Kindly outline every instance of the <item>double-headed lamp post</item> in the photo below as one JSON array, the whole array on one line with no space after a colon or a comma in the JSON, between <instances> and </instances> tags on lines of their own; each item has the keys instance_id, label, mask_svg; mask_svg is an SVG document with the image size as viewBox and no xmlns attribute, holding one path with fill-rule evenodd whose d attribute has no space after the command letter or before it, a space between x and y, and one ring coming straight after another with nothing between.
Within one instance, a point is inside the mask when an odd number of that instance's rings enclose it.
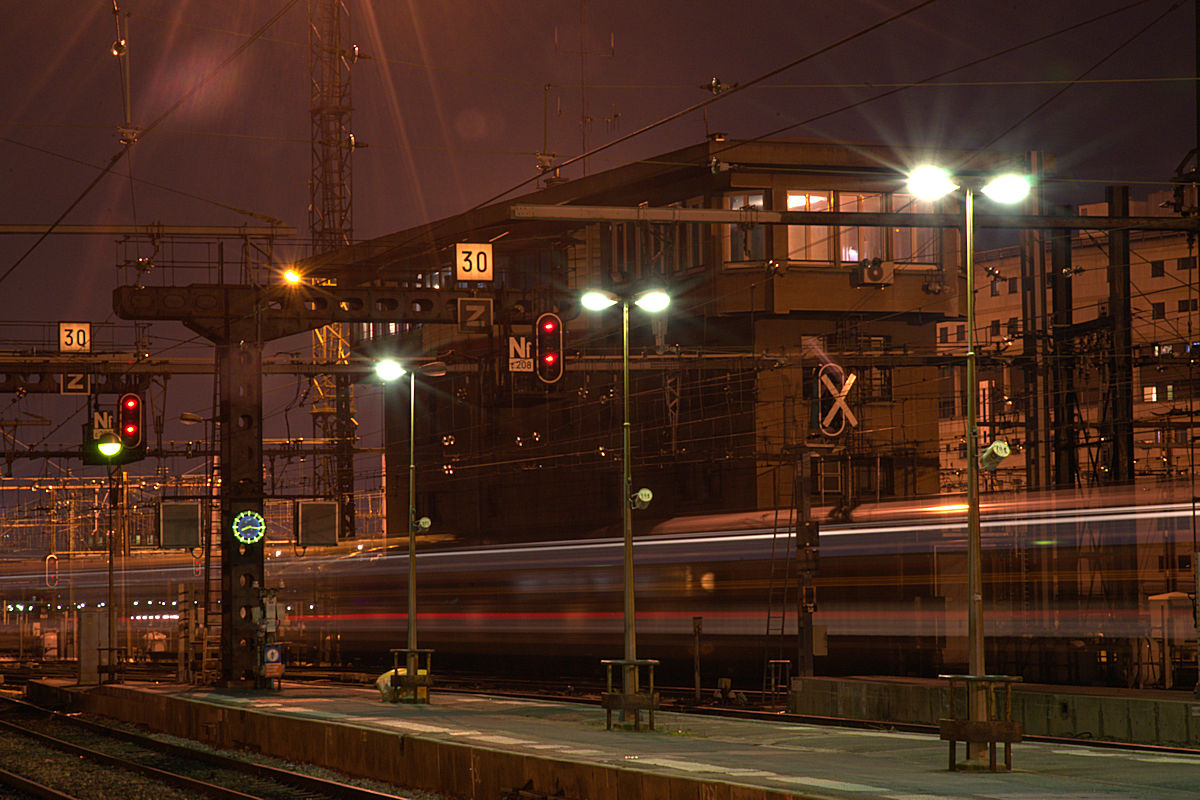
<instances>
[{"instance_id":1,"label":"double-headed lamp post","mask_svg":"<svg viewBox=\"0 0 1200 800\"><path fill-rule=\"evenodd\" d=\"M662 289L652 289L629 295L622 295L604 290L589 290L582 295L581 304L590 311L601 311L620 303L622 307L623 433L622 455L623 473L621 492L624 550L624 661L623 690L627 695L638 691L638 674L636 664L636 632L634 602L632 512L635 502L648 502L641 492L635 494L633 488L631 462L631 449L629 343L629 307L631 303L650 313L659 313L670 305L670 296Z\"/></svg>"},{"instance_id":2,"label":"double-headed lamp post","mask_svg":"<svg viewBox=\"0 0 1200 800\"><path fill-rule=\"evenodd\" d=\"M966 358L966 426L968 533L968 669L971 676L985 676L985 657L982 621L982 579L978 481L979 460L978 431L978 389L976 377L976 344L974 272L974 198L977 192L998 203L1013 204L1020 202L1029 194L1031 183L1026 176L1008 172L985 181L962 176L964 204L964 258L966 285L967 349ZM946 170L933 166L920 166L908 175L908 189L914 196L927 201L937 200L960 188ZM970 692L969 711L971 720L986 719L986 698L983 692L974 690ZM983 744L968 756L973 759L982 753Z\"/></svg>"},{"instance_id":3,"label":"double-headed lamp post","mask_svg":"<svg viewBox=\"0 0 1200 800\"><path fill-rule=\"evenodd\" d=\"M406 675L415 676L418 672L416 593L416 536L418 528L429 528L428 518L416 519L415 464L415 382L418 374L433 376L445 375L446 369L442 362L432 362L419 366L407 368L394 359L386 358L376 362L375 371L380 380L389 383L408 373L410 385L409 399L408 536L407 626L406 653Z\"/></svg>"}]
</instances>

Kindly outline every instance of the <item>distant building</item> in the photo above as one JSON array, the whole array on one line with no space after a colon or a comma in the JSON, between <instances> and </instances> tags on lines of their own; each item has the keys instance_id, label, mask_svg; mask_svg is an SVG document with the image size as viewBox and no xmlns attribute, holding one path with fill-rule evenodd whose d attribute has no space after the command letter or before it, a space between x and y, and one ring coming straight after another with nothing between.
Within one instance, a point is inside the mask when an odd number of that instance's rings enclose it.
<instances>
[{"instance_id":1,"label":"distant building","mask_svg":"<svg viewBox=\"0 0 1200 800\"><path fill-rule=\"evenodd\" d=\"M441 358L452 365L448 376L419 381L417 405L419 512L470 538L553 537L618 524L621 437L620 312L582 312L576 299L586 287L630 291L650 281L664 283L675 300L660 318L631 311L631 379L634 482L653 489L655 500L639 522L685 514L793 507L799 500L794 476L799 444L820 445L809 490L814 505L836 506L937 492L943 485L938 410L959 390L935 344L940 326L962 318L956 230L888 225L888 216L935 210L904 192L902 170L934 156L879 146L810 141L729 141L715 137L698 145L568 182L547 175L541 190L312 259L309 269L349 285L452 286L455 242L492 242L496 280L479 293L503 287L518 301L496 309L490 332L464 335L451 326L378 326L361 332L375 349L385 342L414 357ZM528 342L536 314L560 312L566 328L566 371L563 380L546 386L529 373L509 371L509 346ZM813 412L818 369L829 362L855 377L844 401L855 420L834 415L838 436L822 436ZM405 450L408 390L399 387L388 422L392 516L403 524ZM839 212L869 215L870 225L834 218L815 224L762 224L758 212ZM577 206L577 219L515 218L513 206ZM1021 167L1021 156L974 154L979 168ZM634 208L660 210L654 219L628 219ZM695 212L715 213L717 221L694 223ZM627 218L594 209L597 205L623 210Z\"/></svg>"},{"instance_id":2,"label":"distant building","mask_svg":"<svg viewBox=\"0 0 1200 800\"><path fill-rule=\"evenodd\" d=\"M662 317L630 313L633 480L654 490L653 506L637 515L640 524L676 515L794 507L802 491L795 479L799 445L811 447L816 459L807 491L813 506L845 506L963 489L965 312L960 227L961 201L921 202L905 192L903 171L922 162L964 163L981 172L1027 169L1043 159L1021 154L899 151L883 146L810 141L727 141L716 135L704 143L567 182L547 173L540 190L312 259L311 269L347 285L454 287L454 244L489 241L494 247L494 283L476 285L482 298L506 290L489 331L465 335L452 326L377 325L361 332L368 348L395 347L414 358L440 358L452 366L445 378L420 379L417 398L418 508L443 530L477 539L549 538L618 524L621 437L620 312L591 313L578 308L577 297L587 287L629 292L649 283L664 284L675 300ZM979 253L976 266L981 444L1005 436L1015 454L984 478L984 489L1104 484L1113 459L1104 394L1117 381L1109 366L1089 367L1106 342L1103 315L1107 286L1103 234L1075 235L1069 259L1071 329L1053 316L1052 297L1020 292L1022 274L1055 269L1051 233L1026 232L1018 246ZM1182 234L1133 233L1138 476L1181 469L1186 436L1179 414L1187 347L1195 258ZM532 341L534 318L545 311L562 315L566 332L566 374L549 386L509 361ZM389 415L389 515L403 528L407 427L407 390L399 387ZM827 363L854 379L832 437L821 433L818 417L832 407L816 376ZM904 225L903 214L940 212L956 220L941 228ZM780 212L833 213L799 222L770 216ZM1069 383L1072 399L1053 405L1048 398Z\"/></svg>"},{"instance_id":3,"label":"distant building","mask_svg":"<svg viewBox=\"0 0 1200 800\"><path fill-rule=\"evenodd\" d=\"M977 254L976 333L978 358L980 447L998 438L1006 441L1014 452L994 474L984 474L985 488L1004 490L1101 486L1113 482L1113 393L1118 383L1132 381L1132 473L1137 484L1186 479L1192 472L1193 389L1200 377L1192 363L1195 343L1200 342L1197 324L1197 242L1183 232L1130 231L1128 280L1130 301L1131 376L1116 375L1112 369L1113 281L1120 281L1120 273L1110 274L1110 245L1103 231L1075 231L1071 237L1069 260L1056 266L1046 244L1046 260L1060 285L1047 292L1046 327L1030 332L1023 276L1028 274L1029 252L1017 246ZM1025 366L1038 368L1034 346L1039 338L1046 344L1039 371L1049 378L1051 429L1049 482L1038 486L1029 448L1031 402L1035 396ZM945 394L940 405L943 491L965 490L964 391ZM937 340L939 352L962 355L966 346L966 320L939 322ZM1161 192L1144 201L1130 201L1130 216L1173 215L1171 193ZM1054 320L1053 291L1066 292L1070 312ZM1109 215L1106 202L1078 207L1079 217ZM961 389L963 377L960 367L943 367L943 376L952 371Z\"/></svg>"}]
</instances>

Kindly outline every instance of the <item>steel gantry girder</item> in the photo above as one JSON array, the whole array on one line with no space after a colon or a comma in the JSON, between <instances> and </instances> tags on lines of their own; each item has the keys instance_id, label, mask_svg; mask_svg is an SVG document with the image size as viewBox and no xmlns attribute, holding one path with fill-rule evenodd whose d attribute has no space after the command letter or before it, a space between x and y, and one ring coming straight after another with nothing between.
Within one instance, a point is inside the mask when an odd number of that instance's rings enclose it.
<instances>
[{"instance_id":1,"label":"steel gantry girder","mask_svg":"<svg viewBox=\"0 0 1200 800\"><path fill-rule=\"evenodd\" d=\"M178 321L212 342L216 349L215 367L219 385L220 459L221 624L221 681L230 686L254 681L257 671L257 624L253 610L259 607L264 577L263 542L240 543L231 533L235 516L245 511L264 513L262 409L263 343L337 322L458 323L458 299L478 296L477 292L443 289L330 289L307 286L264 286L221 284L195 284L181 287L118 287L113 294L113 310L121 319L143 321ZM486 295L502 305L518 302L520 294L500 290Z\"/></svg>"}]
</instances>

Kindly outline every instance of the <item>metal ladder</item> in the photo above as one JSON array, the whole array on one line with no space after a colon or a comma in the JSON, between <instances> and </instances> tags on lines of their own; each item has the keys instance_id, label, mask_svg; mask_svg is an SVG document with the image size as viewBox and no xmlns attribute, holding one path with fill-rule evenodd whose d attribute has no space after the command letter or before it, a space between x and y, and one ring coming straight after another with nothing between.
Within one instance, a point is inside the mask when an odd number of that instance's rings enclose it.
<instances>
[{"instance_id":1,"label":"metal ladder","mask_svg":"<svg viewBox=\"0 0 1200 800\"><path fill-rule=\"evenodd\" d=\"M221 677L221 643L222 625L220 601L222 592L221 587L220 543L221 527L219 522L209 527L210 533L206 542L207 550L203 565L204 576L203 591L199 606L199 669L198 682L207 685L213 685L219 682Z\"/></svg>"},{"instance_id":2,"label":"metal ladder","mask_svg":"<svg viewBox=\"0 0 1200 800\"><path fill-rule=\"evenodd\" d=\"M784 649L787 612L790 598L789 588L794 582L793 577L793 529L789 517L784 517L782 531L780 525L780 512L776 503L768 579L767 613L763 663L763 698L772 697L776 694Z\"/></svg>"}]
</instances>

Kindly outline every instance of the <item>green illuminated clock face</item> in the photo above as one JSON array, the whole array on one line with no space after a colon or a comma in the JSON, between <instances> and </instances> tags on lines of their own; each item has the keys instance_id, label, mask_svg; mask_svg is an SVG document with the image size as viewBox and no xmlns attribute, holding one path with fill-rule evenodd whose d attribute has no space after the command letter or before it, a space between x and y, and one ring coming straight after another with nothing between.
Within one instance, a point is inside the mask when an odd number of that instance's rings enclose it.
<instances>
[{"instance_id":1,"label":"green illuminated clock face","mask_svg":"<svg viewBox=\"0 0 1200 800\"><path fill-rule=\"evenodd\" d=\"M236 539L245 544L253 544L262 540L265 533L265 521L262 515L252 510L246 510L236 515L232 524L232 531Z\"/></svg>"}]
</instances>

